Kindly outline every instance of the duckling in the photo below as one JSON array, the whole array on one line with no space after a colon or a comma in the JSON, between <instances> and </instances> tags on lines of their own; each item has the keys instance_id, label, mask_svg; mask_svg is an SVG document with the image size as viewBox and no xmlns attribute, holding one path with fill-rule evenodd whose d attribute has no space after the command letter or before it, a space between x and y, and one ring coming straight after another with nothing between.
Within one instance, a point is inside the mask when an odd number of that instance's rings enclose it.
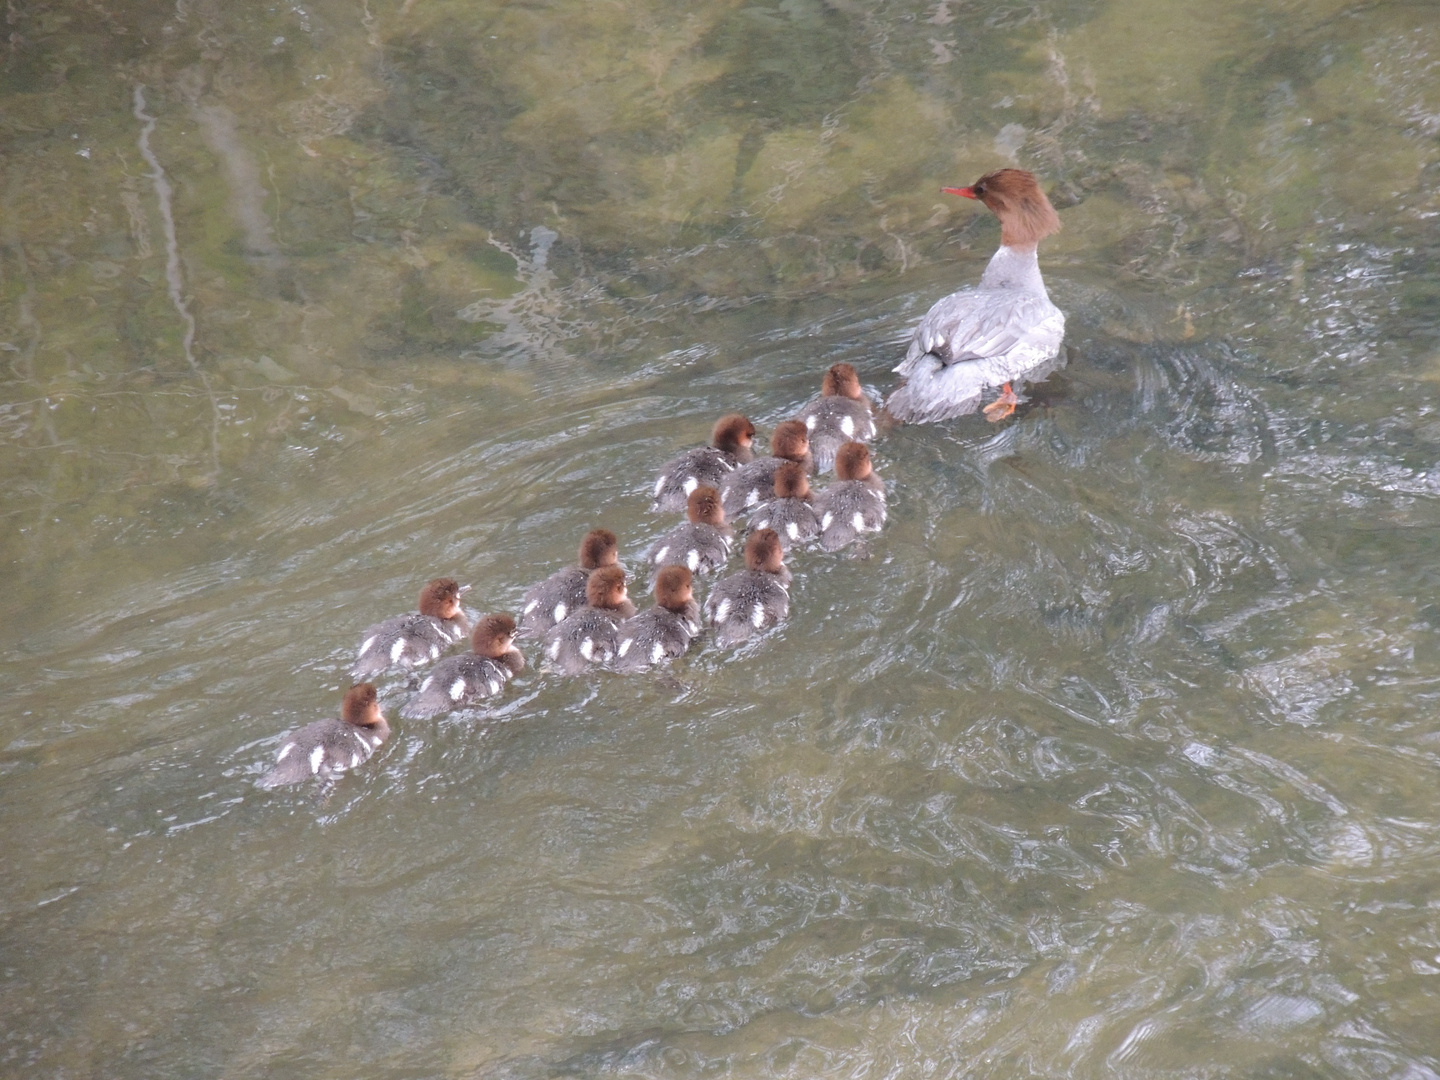
<instances>
[{"instance_id":1,"label":"duckling","mask_svg":"<svg viewBox=\"0 0 1440 1080\"><path fill-rule=\"evenodd\" d=\"M278 750L275 765L257 781L258 786L266 789L303 782L313 777L328 781L365 762L389 736L390 729L379 707L375 687L368 682L351 687L343 697L341 718L330 718L310 723L290 734Z\"/></svg>"},{"instance_id":2,"label":"duckling","mask_svg":"<svg viewBox=\"0 0 1440 1080\"><path fill-rule=\"evenodd\" d=\"M511 644L517 628L514 619L506 614L491 614L479 619L472 636L473 652L441 659L400 712L406 719L428 719L499 694L508 680L522 671L525 665L523 654Z\"/></svg>"},{"instance_id":3,"label":"duckling","mask_svg":"<svg viewBox=\"0 0 1440 1080\"><path fill-rule=\"evenodd\" d=\"M723 647L741 644L756 634L777 624L788 616L788 585L792 577L783 563L783 549L778 535L772 529L761 529L749 535L745 548L746 569L721 579L711 590L705 605L706 616L717 631L716 643Z\"/></svg>"},{"instance_id":4,"label":"duckling","mask_svg":"<svg viewBox=\"0 0 1440 1080\"><path fill-rule=\"evenodd\" d=\"M849 363L837 363L828 369L822 381L821 396L805 406L797 416L806 426L809 433L811 450L818 470L827 471L832 467L837 449L847 441L869 442L875 437L876 431L872 406L863 394L857 372Z\"/></svg>"},{"instance_id":5,"label":"duckling","mask_svg":"<svg viewBox=\"0 0 1440 1080\"><path fill-rule=\"evenodd\" d=\"M811 506L811 492L808 478L802 465L797 462L786 462L776 470L773 479L775 497L759 506L751 515L750 524L752 530L764 528L773 529L779 537L783 549L788 552L793 545L806 543L821 532L820 521Z\"/></svg>"},{"instance_id":6,"label":"duckling","mask_svg":"<svg viewBox=\"0 0 1440 1080\"><path fill-rule=\"evenodd\" d=\"M620 622L636 615L635 605L627 598L625 572L618 566L603 566L592 572L586 586L586 604L547 631L545 638L545 654L561 672L571 675L582 674L590 665L606 663L615 653Z\"/></svg>"},{"instance_id":7,"label":"duckling","mask_svg":"<svg viewBox=\"0 0 1440 1080\"><path fill-rule=\"evenodd\" d=\"M737 468L725 476L720 486L722 505L727 518L731 519L774 497L773 478L775 470L786 461L801 462L807 474L814 472L814 462L810 452L808 433L803 422L796 420L786 420L777 425L771 437L772 456L760 458Z\"/></svg>"},{"instance_id":8,"label":"duckling","mask_svg":"<svg viewBox=\"0 0 1440 1080\"><path fill-rule=\"evenodd\" d=\"M741 414L728 414L719 419L713 428L711 445L690 450L669 461L662 468L654 486L653 512L684 512L688 498L699 485L719 486L723 477L737 466L750 462L753 457L752 441L755 431L754 424Z\"/></svg>"},{"instance_id":9,"label":"duckling","mask_svg":"<svg viewBox=\"0 0 1440 1080\"><path fill-rule=\"evenodd\" d=\"M699 608L693 597L693 579L691 571L684 565L667 565L660 570L655 582L656 606L620 624L615 667L622 672L639 671L684 654L701 629Z\"/></svg>"},{"instance_id":10,"label":"duckling","mask_svg":"<svg viewBox=\"0 0 1440 1080\"><path fill-rule=\"evenodd\" d=\"M657 569L672 565L685 565L693 573L710 573L723 568L731 552L733 531L726 521L718 490L711 485L700 485L691 492L687 501L688 522L671 529L652 546L647 559Z\"/></svg>"},{"instance_id":11,"label":"duckling","mask_svg":"<svg viewBox=\"0 0 1440 1080\"><path fill-rule=\"evenodd\" d=\"M604 529L595 529L586 534L579 547L578 565L562 569L528 590L522 598L520 636L540 636L586 603L586 581L597 568L618 565L618 542L614 533Z\"/></svg>"},{"instance_id":12,"label":"duckling","mask_svg":"<svg viewBox=\"0 0 1440 1080\"><path fill-rule=\"evenodd\" d=\"M863 443L851 442L841 447L836 456L835 466L838 479L816 495L813 506L821 527L821 547L827 551L835 551L857 539L861 532L878 532L885 523L887 512L884 484L873 471L869 450Z\"/></svg>"},{"instance_id":13,"label":"duckling","mask_svg":"<svg viewBox=\"0 0 1440 1080\"><path fill-rule=\"evenodd\" d=\"M409 669L436 659L453 644L470 633L470 625L461 607L460 598L471 586L459 586L454 579L441 578L430 581L420 593L418 613L393 617L366 629L351 674L356 679L374 676L393 666Z\"/></svg>"}]
</instances>

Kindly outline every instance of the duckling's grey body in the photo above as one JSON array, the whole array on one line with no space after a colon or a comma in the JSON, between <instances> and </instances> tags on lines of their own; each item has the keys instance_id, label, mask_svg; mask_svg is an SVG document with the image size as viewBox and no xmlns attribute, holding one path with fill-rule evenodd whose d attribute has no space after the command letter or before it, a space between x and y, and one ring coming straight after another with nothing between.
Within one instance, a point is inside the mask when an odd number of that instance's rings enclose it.
<instances>
[{"instance_id":1,"label":"duckling's grey body","mask_svg":"<svg viewBox=\"0 0 1440 1080\"><path fill-rule=\"evenodd\" d=\"M745 570L729 575L717 582L706 599L705 616L716 629L716 643L723 647L741 644L756 634L777 624L788 616L788 571L783 569L779 575L760 570Z\"/></svg>"},{"instance_id":2,"label":"duckling's grey body","mask_svg":"<svg viewBox=\"0 0 1440 1080\"><path fill-rule=\"evenodd\" d=\"M818 469L825 471L833 466L835 455L841 445L849 441L869 442L874 439L876 432L873 414L868 402L836 394L819 397L805 407L797 416L806 426L809 433L810 449Z\"/></svg>"},{"instance_id":3,"label":"duckling's grey body","mask_svg":"<svg viewBox=\"0 0 1440 1080\"><path fill-rule=\"evenodd\" d=\"M656 570L671 565L686 566L693 574L710 573L722 569L728 560L732 549L732 530L727 526L719 527L702 522L687 522L673 528L658 540L650 550L648 560Z\"/></svg>"},{"instance_id":4,"label":"duckling's grey body","mask_svg":"<svg viewBox=\"0 0 1440 1080\"><path fill-rule=\"evenodd\" d=\"M519 651L512 649L499 659L479 655L473 652L446 658L437 664L402 710L401 715L409 719L427 719L500 694L508 680L524 668L524 660Z\"/></svg>"},{"instance_id":5,"label":"duckling's grey body","mask_svg":"<svg viewBox=\"0 0 1440 1080\"><path fill-rule=\"evenodd\" d=\"M798 544L804 544L819 534L821 530L820 522L809 500L793 497L772 499L760 505L751 515L750 522L751 529L772 528L779 536L782 549L787 551Z\"/></svg>"},{"instance_id":6,"label":"duckling's grey body","mask_svg":"<svg viewBox=\"0 0 1440 1080\"><path fill-rule=\"evenodd\" d=\"M572 566L558 571L526 592L522 598L519 625L519 633L526 636L539 636L586 604L586 585L591 571L579 566Z\"/></svg>"},{"instance_id":7,"label":"duckling's grey body","mask_svg":"<svg viewBox=\"0 0 1440 1080\"><path fill-rule=\"evenodd\" d=\"M381 723L366 727L354 725L335 717L307 724L288 736L277 752L276 765L256 782L263 789L300 783L316 777L326 780L336 777L368 760L389 734L388 724Z\"/></svg>"},{"instance_id":8,"label":"duckling's grey body","mask_svg":"<svg viewBox=\"0 0 1440 1080\"><path fill-rule=\"evenodd\" d=\"M360 680L378 674L391 667L412 668L431 662L471 632L468 621L462 613L453 619L443 619L437 616L412 613L391 618L367 628L363 635L357 659L351 670L351 675Z\"/></svg>"},{"instance_id":9,"label":"duckling's grey body","mask_svg":"<svg viewBox=\"0 0 1440 1080\"><path fill-rule=\"evenodd\" d=\"M618 644L618 629L621 622L635 614L635 606L626 600L626 609L598 608L585 605L546 632L544 647L545 655L563 673L571 675L583 674L590 666L607 663L614 655Z\"/></svg>"},{"instance_id":10,"label":"duckling's grey body","mask_svg":"<svg viewBox=\"0 0 1440 1080\"><path fill-rule=\"evenodd\" d=\"M654 485L652 511L685 513L688 497L698 486L705 485L719 488L724 478L737 467L737 458L732 454L712 446L705 446L686 451L663 466Z\"/></svg>"},{"instance_id":11,"label":"duckling's grey body","mask_svg":"<svg viewBox=\"0 0 1440 1080\"><path fill-rule=\"evenodd\" d=\"M680 656L687 651L692 641L701 631L699 607L692 599L683 612L676 612L657 605L621 624L615 658L615 667L622 672L636 672Z\"/></svg>"},{"instance_id":12,"label":"duckling's grey body","mask_svg":"<svg viewBox=\"0 0 1440 1080\"><path fill-rule=\"evenodd\" d=\"M886 498L882 486L859 480L840 480L829 485L814 497L814 511L819 518L821 547L827 551L835 551L856 540L863 532L878 532L884 525L887 514Z\"/></svg>"}]
</instances>

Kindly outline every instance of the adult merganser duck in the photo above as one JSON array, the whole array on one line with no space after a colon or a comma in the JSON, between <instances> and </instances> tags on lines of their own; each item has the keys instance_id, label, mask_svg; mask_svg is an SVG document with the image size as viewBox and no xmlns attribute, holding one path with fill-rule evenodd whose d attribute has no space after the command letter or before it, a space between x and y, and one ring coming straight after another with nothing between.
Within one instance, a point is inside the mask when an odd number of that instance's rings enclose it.
<instances>
[{"instance_id":1,"label":"adult merganser duck","mask_svg":"<svg viewBox=\"0 0 1440 1080\"><path fill-rule=\"evenodd\" d=\"M747 540L745 551L746 570L724 577L712 588L705 605L706 616L717 631L716 643L723 647L741 644L756 634L777 624L788 616L788 586L792 576L783 564L783 551L778 535L772 529L762 529L751 534Z\"/></svg>"},{"instance_id":2,"label":"adult merganser duck","mask_svg":"<svg viewBox=\"0 0 1440 1080\"><path fill-rule=\"evenodd\" d=\"M586 585L587 603L546 632L544 652L562 673L580 675L591 665L605 663L614 655L618 642L619 623L636 615L635 605L627 598L625 572L618 566L603 566L592 572Z\"/></svg>"},{"instance_id":3,"label":"adult merganser duck","mask_svg":"<svg viewBox=\"0 0 1440 1080\"><path fill-rule=\"evenodd\" d=\"M379 707L375 687L367 682L351 687L344 696L341 717L322 720L306 725L288 736L277 752L276 764L256 782L261 788L271 788L303 782L313 777L329 780L366 761L389 736L390 729Z\"/></svg>"},{"instance_id":4,"label":"adult merganser duck","mask_svg":"<svg viewBox=\"0 0 1440 1080\"><path fill-rule=\"evenodd\" d=\"M436 659L453 644L470 633L470 625L460 606L460 597L471 587L458 585L454 579L442 578L430 581L420 593L418 613L393 617L366 629L351 674L355 679L371 677L393 666L412 668Z\"/></svg>"},{"instance_id":5,"label":"adult merganser duck","mask_svg":"<svg viewBox=\"0 0 1440 1080\"><path fill-rule=\"evenodd\" d=\"M726 523L719 493L713 486L701 485L691 492L687 501L688 522L671 529L652 546L647 559L657 569L672 565L686 566L693 574L714 572L724 567L731 552L733 529Z\"/></svg>"},{"instance_id":6,"label":"adult merganser duck","mask_svg":"<svg viewBox=\"0 0 1440 1080\"><path fill-rule=\"evenodd\" d=\"M690 570L682 565L669 565L660 570L655 583L656 606L620 624L614 665L621 672L639 671L684 654L701 629L699 608L693 597L693 578Z\"/></svg>"},{"instance_id":7,"label":"adult merganser duck","mask_svg":"<svg viewBox=\"0 0 1440 1080\"><path fill-rule=\"evenodd\" d=\"M776 470L773 479L774 498L760 505L752 514L750 521L751 530L772 529L777 533L783 550L788 551L793 545L808 542L822 531L820 521L812 505L809 481L803 466L797 462L786 462Z\"/></svg>"},{"instance_id":8,"label":"adult merganser duck","mask_svg":"<svg viewBox=\"0 0 1440 1080\"><path fill-rule=\"evenodd\" d=\"M522 598L520 636L539 636L586 603L586 584L594 569L616 565L618 560L618 542L614 533L604 529L595 529L586 534L579 547L578 565L562 569L528 590Z\"/></svg>"},{"instance_id":9,"label":"adult merganser duck","mask_svg":"<svg viewBox=\"0 0 1440 1080\"><path fill-rule=\"evenodd\" d=\"M771 439L772 456L759 458L728 473L720 485L723 508L727 518L733 518L774 497L773 478L775 471L787 461L800 461L807 473L814 472L814 462L810 451L809 434L803 422L798 420L786 420L777 425Z\"/></svg>"},{"instance_id":10,"label":"adult merganser duck","mask_svg":"<svg viewBox=\"0 0 1440 1080\"><path fill-rule=\"evenodd\" d=\"M810 447L818 469L824 472L832 467L836 451L847 441L868 442L875 437L876 430L871 405L864 395L855 368L848 363L837 363L827 371L822 381L821 396L803 408L797 416L806 426L809 433Z\"/></svg>"},{"instance_id":11,"label":"adult merganser duck","mask_svg":"<svg viewBox=\"0 0 1440 1080\"><path fill-rule=\"evenodd\" d=\"M753 457L752 443L755 430L753 423L741 414L728 414L719 419L713 428L711 445L690 450L676 457L663 466L654 486L652 512L685 512L688 497L702 484L718 488L725 475L738 466L750 462Z\"/></svg>"},{"instance_id":12,"label":"adult merganser duck","mask_svg":"<svg viewBox=\"0 0 1440 1080\"><path fill-rule=\"evenodd\" d=\"M813 506L821 527L821 547L827 551L838 550L856 539L861 532L879 531L885 523L887 512L883 481L874 474L868 447L855 441L842 447L836 457L837 481L829 485L815 497Z\"/></svg>"},{"instance_id":13,"label":"adult merganser duck","mask_svg":"<svg viewBox=\"0 0 1440 1080\"><path fill-rule=\"evenodd\" d=\"M936 422L975 411L987 389L1004 386L998 408L986 408L987 417L995 421L1011 413L1017 400L1009 384L1034 375L1057 356L1064 331L1065 317L1050 301L1038 267L1037 242L1060 229L1060 220L1032 173L1015 169L1004 169L984 175L970 187L941 189L947 193L982 201L1001 221L1001 245L986 267L978 288L957 291L935 303L917 327L904 361L894 369L906 379L885 404L895 419L906 422Z\"/></svg>"},{"instance_id":14,"label":"adult merganser duck","mask_svg":"<svg viewBox=\"0 0 1440 1080\"><path fill-rule=\"evenodd\" d=\"M400 711L406 719L427 719L499 694L508 680L522 671L525 665L523 654L511 644L517 628L514 619L506 614L486 615L478 620L472 636L473 652L442 659L420 684L417 692Z\"/></svg>"}]
</instances>

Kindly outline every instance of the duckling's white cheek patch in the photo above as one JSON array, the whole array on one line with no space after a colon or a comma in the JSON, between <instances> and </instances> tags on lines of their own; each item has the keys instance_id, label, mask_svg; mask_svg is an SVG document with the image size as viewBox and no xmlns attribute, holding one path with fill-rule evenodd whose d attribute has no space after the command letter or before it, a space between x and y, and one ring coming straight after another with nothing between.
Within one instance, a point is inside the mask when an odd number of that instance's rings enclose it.
<instances>
[{"instance_id":1,"label":"duckling's white cheek patch","mask_svg":"<svg viewBox=\"0 0 1440 1080\"><path fill-rule=\"evenodd\" d=\"M312 751L309 758L312 773L317 775L325 756L325 751L323 746L317 746Z\"/></svg>"}]
</instances>

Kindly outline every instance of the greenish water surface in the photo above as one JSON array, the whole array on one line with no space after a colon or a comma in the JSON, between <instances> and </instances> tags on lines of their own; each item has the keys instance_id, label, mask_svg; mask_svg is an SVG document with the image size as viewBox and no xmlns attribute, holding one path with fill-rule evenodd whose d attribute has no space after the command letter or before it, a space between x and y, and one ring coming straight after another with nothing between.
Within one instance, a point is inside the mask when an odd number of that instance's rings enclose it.
<instances>
[{"instance_id":1,"label":"greenish water surface","mask_svg":"<svg viewBox=\"0 0 1440 1080\"><path fill-rule=\"evenodd\" d=\"M1434 3L1261 0L495 2L352 0L259 4L12 0L0 69L0 1071L20 1077L1440 1077L1440 22ZM738 655L699 647L666 677L522 675L497 708L402 722L403 679L381 685L395 737L328 796L255 788L286 730L335 712L359 633L443 573L472 583L476 611L513 610L526 587L568 560L586 528L612 527L631 566L670 522L647 513L653 470L733 409L769 428L815 394L824 367L844 359L883 397L909 332L930 302L977 277L999 236L992 217L937 190L1007 164L1038 172L1065 222L1040 255L1053 298L1068 313L1067 363L1013 420L897 428L875 447L892 514L866 559L798 554L789 623Z\"/></svg>"}]
</instances>

